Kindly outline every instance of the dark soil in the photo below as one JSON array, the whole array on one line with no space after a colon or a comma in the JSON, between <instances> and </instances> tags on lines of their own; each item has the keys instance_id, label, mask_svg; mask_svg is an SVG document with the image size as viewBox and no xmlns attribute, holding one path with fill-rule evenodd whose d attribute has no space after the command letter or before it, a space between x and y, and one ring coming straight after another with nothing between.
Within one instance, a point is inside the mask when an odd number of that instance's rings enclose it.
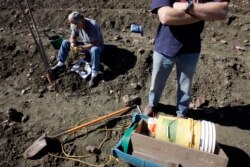
<instances>
[{"instance_id":1,"label":"dark soil","mask_svg":"<svg viewBox=\"0 0 250 167\"><path fill-rule=\"evenodd\" d=\"M56 75L56 80L50 85L44 76L47 72L45 69L34 41L16 1L6 0L1 0L0 29L0 49L1 53L0 60L0 122L8 119L7 111L11 108L29 117L27 121L17 123L10 127L0 127L0 166L9 167L16 166L20 167L33 166L90 166L90 164L108 164L105 166L126 166L125 161L110 159L111 149L116 145L123 134L131 119L118 119L107 124L103 123L88 128L89 132L86 137L86 129L81 130L73 136L73 134L66 135L60 138L60 141L65 141L65 151L71 155L84 156L80 162L56 157L47 154L38 160L25 160L21 154L38 138L45 132L55 133L89 120L109 113L124 107L122 97L126 95L135 95L140 97L142 102L141 108L146 107L150 83L152 66L153 40L158 23L158 17L149 13L150 1L134 0L121 1L115 0L95 0L91 1L63 0L56 1L44 0L30 0L30 5L43 42L50 66L55 65L57 52L49 42L43 31L51 35L60 34L65 38L69 37L70 31L66 16L71 12L76 10L84 13L88 17L98 20L102 28L107 46L102 56L100 81L97 87L92 89L88 89L88 81L70 71L70 66L83 55L76 56L70 53L65 69ZM197 119L209 120L216 124L217 140L229 158L229 167L250 166L249 158L250 152L250 70L250 20L250 0L233 0L230 5L230 11L226 20L206 23L205 29L202 35L203 44L201 57L194 80L193 89L193 104L198 97L204 96L207 104L199 109L190 109L188 116ZM159 111L175 115L176 88L175 69L169 79L161 99ZM142 25L145 33L142 37L131 34L130 26L133 22ZM90 146L100 147L99 153L90 156L85 147ZM21 1L26 13L27 7L25 1Z\"/></svg>"}]
</instances>

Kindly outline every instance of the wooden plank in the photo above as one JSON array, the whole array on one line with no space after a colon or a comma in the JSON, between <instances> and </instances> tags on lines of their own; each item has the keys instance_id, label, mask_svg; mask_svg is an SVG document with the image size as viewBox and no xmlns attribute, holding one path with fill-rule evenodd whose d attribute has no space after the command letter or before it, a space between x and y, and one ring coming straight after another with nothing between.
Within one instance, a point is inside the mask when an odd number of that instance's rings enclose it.
<instances>
[{"instance_id":1,"label":"wooden plank","mask_svg":"<svg viewBox=\"0 0 250 167\"><path fill-rule=\"evenodd\" d=\"M228 158L224 155L223 156L223 152L219 150L219 155L207 153L189 148L183 147L178 145L165 142L152 138L148 136L142 135L138 133L133 133L131 137L134 152L140 153L147 154L151 155L151 159L153 157L157 157L154 162L158 163L156 162L162 161L161 163L167 164L168 162L172 162L177 164L181 164L183 166L202 167L206 166L207 167L226 167L228 162Z\"/></svg>"},{"instance_id":2,"label":"wooden plank","mask_svg":"<svg viewBox=\"0 0 250 167\"><path fill-rule=\"evenodd\" d=\"M177 164L172 162L168 162L166 163L161 160L163 159L159 159L159 158L152 155L147 154L135 151L131 154L133 155L141 158L146 159L148 160L156 163L166 167L179 167L179 164Z\"/></svg>"}]
</instances>

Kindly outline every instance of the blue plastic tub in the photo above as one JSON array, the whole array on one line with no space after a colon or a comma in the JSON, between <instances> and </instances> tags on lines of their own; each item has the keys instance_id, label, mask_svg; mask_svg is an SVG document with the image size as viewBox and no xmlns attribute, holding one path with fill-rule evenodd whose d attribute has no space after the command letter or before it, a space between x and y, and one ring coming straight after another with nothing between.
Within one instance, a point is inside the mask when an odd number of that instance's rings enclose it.
<instances>
[{"instance_id":1,"label":"blue plastic tub","mask_svg":"<svg viewBox=\"0 0 250 167\"><path fill-rule=\"evenodd\" d=\"M127 162L128 163L137 167L163 167L163 166L147 160L143 159L139 157L134 156L130 153L132 152L131 150L126 153L125 154L124 149L122 145L122 141L124 140L125 136L123 136L120 140L118 144L113 148L112 147L112 152L113 156L117 157ZM141 119L147 120L148 118L148 117L143 115L137 114L135 114L132 119L132 123L130 127L134 126L135 124L137 125Z\"/></svg>"}]
</instances>

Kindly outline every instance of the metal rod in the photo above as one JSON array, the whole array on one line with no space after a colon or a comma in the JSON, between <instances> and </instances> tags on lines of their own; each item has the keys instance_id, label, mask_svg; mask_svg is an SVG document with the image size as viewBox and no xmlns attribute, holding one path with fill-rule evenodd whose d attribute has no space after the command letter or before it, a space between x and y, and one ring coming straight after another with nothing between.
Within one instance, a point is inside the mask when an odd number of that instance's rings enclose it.
<instances>
[{"instance_id":1,"label":"metal rod","mask_svg":"<svg viewBox=\"0 0 250 167\"><path fill-rule=\"evenodd\" d=\"M46 70L48 70L49 66L48 62L46 58L43 53L43 51L42 51L40 46L33 31L32 30L32 29L26 16L25 15L24 11L19 1L20 0L16 0L19 6L19 8L20 8L23 15L26 23L31 33L36 45L38 48L38 50L40 54L41 59L45 66ZM30 7L29 10L30 12Z\"/></svg>"},{"instance_id":2,"label":"metal rod","mask_svg":"<svg viewBox=\"0 0 250 167\"><path fill-rule=\"evenodd\" d=\"M49 70L50 69L46 54L44 50L43 44L40 37L37 27L32 14L30 6L28 0L26 0L27 5L29 10L29 14L33 23L35 30L36 33L38 38L40 49L41 47L42 55L44 59L46 70Z\"/></svg>"}]
</instances>

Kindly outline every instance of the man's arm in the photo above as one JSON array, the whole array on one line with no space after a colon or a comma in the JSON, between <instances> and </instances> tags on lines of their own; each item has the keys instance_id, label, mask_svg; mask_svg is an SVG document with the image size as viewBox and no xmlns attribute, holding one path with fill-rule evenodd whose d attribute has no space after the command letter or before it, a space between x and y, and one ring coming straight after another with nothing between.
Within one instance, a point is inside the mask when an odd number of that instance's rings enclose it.
<instances>
[{"instance_id":1,"label":"man's arm","mask_svg":"<svg viewBox=\"0 0 250 167\"><path fill-rule=\"evenodd\" d=\"M190 9L189 13L201 19L207 21L211 21L227 19L226 18L228 10L228 2L223 1L225 2L210 2L202 4L203 3L194 3L194 5L192 9Z\"/></svg>"},{"instance_id":2,"label":"man's arm","mask_svg":"<svg viewBox=\"0 0 250 167\"><path fill-rule=\"evenodd\" d=\"M226 18L228 10L228 2L223 0L219 1L221 2L216 2L198 3L193 3L193 7L190 9L188 11L189 14L194 16L200 19L205 21L209 21L222 20ZM174 9L177 9L184 12L187 7L187 2L175 2L173 6Z\"/></svg>"},{"instance_id":3,"label":"man's arm","mask_svg":"<svg viewBox=\"0 0 250 167\"><path fill-rule=\"evenodd\" d=\"M72 30L71 33L69 40L71 44L71 47L75 46L77 37L78 37L78 31L76 30Z\"/></svg>"},{"instance_id":4,"label":"man's arm","mask_svg":"<svg viewBox=\"0 0 250 167\"><path fill-rule=\"evenodd\" d=\"M82 45L79 47L81 51L82 50L83 52L83 50L87 50L93 47L93 46L97 46L101 44L101 42L99 41L96 41L92 42L88 43L90 44Z\"/></svg>"},{"instance_id":5,"label":"man's arm","mask_svg":"<svg viewBox=\"0 0 250 167\"><path fill-rule=\"evenodd\" d=\"M69 40L71 44L74 44L75 46L76 41L75 37L72 35L71 35Z\"/></svg>"},{"instance_id":6,"label":"man's arm","mask_svg":"<svg viewBox=\"0 0 250 167\"><path fill-rule=\"evenodd\" d=\"M186 13L186 12L176 9L173 8L168 6L165 6L158 9L158 14L160 22L165 25L182 25L194 23L200 21L202 20L196 17Z\"/></svg>"}]
</instances>

